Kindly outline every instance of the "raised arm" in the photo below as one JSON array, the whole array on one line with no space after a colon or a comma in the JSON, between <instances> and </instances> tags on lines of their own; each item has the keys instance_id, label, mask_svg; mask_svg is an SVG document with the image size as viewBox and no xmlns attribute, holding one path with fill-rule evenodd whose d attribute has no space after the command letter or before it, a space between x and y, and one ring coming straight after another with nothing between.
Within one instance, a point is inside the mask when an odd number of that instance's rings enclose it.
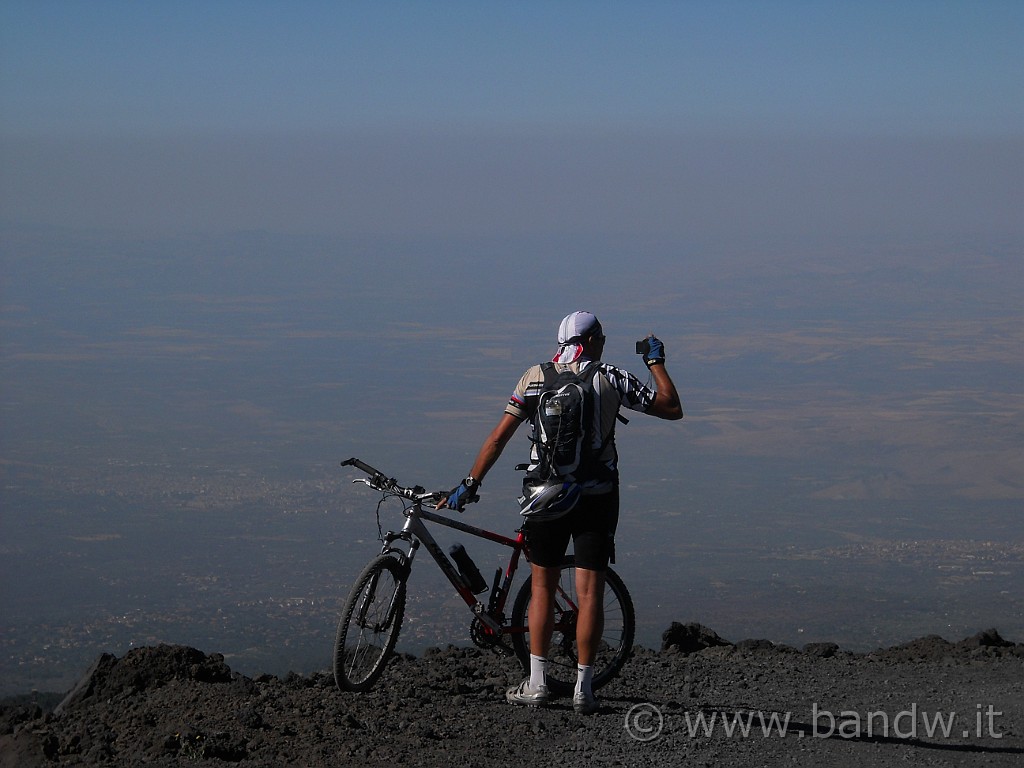
<instances>
[{"instance_id":1,"label":"raised arm","mask_svg":"<svg viewBox=\"0 0 1024 768\"><path fill-rule=\"evenodd\" d=\"M643 359L649 370L654 380L656 388L656 398L646 412L651 415L668 420L677 420L683 418L683 413L680 400L675 386L665 367L665 355L664 344L652 334L648 337ZM638 345L638 352L642 348Z\"/></svg>"},{"instance_id":2,"label":"raised arm","mask_svg":"<svg viewBox=\"0 0 1024 768\"><path fill-rule=\"evenodd\" d=\"M683 418L683 412L678 394L674 383L665 368L664 362L650 365L650 370L656 386L656 398L646 413L668 420L678 420Z\"/></svg>"}]
</instances>

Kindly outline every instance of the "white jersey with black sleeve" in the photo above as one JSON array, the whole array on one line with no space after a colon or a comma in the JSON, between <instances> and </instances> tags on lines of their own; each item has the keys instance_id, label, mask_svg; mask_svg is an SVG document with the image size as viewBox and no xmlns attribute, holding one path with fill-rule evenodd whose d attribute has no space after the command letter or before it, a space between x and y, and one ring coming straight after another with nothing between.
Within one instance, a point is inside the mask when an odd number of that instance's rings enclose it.
<instances>
[{"instance_id":1,"label":"white jersey with black sleeve","mask_svg":"<svg viewBox=\"0 0 1024 768\"><path fill-rule=\"evenodd\" d=\"M557 371L573 370L578 376L596 367L594 383L595 400L594 417L597 422L594 432L594 446L602 448L598 459L609 470L608 474L613 480L589 480L582 483L583 492L589 494L604 493L610 490L617 481L617 454L614 441L614 430L621 407L640 412L647 412L655 400L656 392L641 382L635 375L613 365L597 361L582 359L569 363L554 363ZM504 411L520 420L531 419L536 411L538 400L545 386L545 377L542 366L538 364L527 370L517 384ZM535 451L531 453L531 460L536 461L537 457Z\"/></svg>"}]
</instances>

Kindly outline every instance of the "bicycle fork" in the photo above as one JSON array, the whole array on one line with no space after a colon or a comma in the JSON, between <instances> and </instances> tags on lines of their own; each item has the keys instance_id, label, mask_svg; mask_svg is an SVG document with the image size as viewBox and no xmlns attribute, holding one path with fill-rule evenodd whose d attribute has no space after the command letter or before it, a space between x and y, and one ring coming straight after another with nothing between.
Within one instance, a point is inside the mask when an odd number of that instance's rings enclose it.
<instances>
[{"instance_id":1,"label":"bicycle fork","mask_svg":"<svg viewBox=\"0 0 1024 768\"><path fill-rule=\"evenodd\" d=\"M362 594L355 621L360 628L369 629L375 633L383 632L389 629L393 622L398 608L398 595L405 577L400 575L391 594L387 608L384 614L383 620L367 624L367 614L370 608L374 604L381 576L386 569L380 568L374 572ZM408 573L406 565L399 560L398 567Z\"/></svg>"}]
</instances>

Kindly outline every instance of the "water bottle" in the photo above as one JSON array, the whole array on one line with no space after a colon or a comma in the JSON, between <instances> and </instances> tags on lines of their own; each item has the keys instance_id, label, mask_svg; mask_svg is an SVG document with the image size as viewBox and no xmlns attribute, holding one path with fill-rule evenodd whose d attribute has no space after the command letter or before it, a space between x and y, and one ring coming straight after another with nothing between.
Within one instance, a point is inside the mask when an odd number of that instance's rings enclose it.
<instances>
[{"instance_id":1,"label":"water bottle","mask_svg":"<svg viewBox=\"0 0 1024 768\"><path fill-rule=\"evenodd\" d=\"M477 594L487 590L487 585L481 574L461 543L456 543L450 547L449 552L450 555L457 565L461 576L472 593Z\"/></svg>"}]
</instances>

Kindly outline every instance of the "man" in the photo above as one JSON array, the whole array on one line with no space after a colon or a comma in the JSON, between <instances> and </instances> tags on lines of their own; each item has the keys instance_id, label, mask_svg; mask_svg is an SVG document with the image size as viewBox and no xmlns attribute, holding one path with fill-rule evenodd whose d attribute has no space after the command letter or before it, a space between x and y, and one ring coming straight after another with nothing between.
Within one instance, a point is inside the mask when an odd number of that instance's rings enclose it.
<instances>
[{"instance_id":1,"label":"man","mask_svg":"<svg viewBox=\"0 0 1024 768\"><path fill-rule=\"evenodd\" d=\"M525 530L530 549L532 588L529 615L531 662L530 676L506 694L509 703L540 707L548 702L547 657L552 636L554 595L569 539L573 538L579 610L576 632L578 663L578 676L573 703L575 711L588 715L600 708L592 690L592 664L603 627L604 574L614 551L614 536L619 510L617 456L614 441L614 428L621 406L672 421L684 416L675 386L665 368L664 344L652 335L648 338L644 358L654 383L654 390L643 384L632 374L600 361L605 341L601 325L593 313L578 311L563 318L558 331L558 351L553 360L555 372L570 370L578 374L592 375L600 434L592 437L596 458L576 481L578 499L568 512L554 520L527 518ZM527 370L517 385L499 423L484 442L467 478L438 505L460 510L475 498L482 481L522 422L533 417L546 382L543 366L537 365ZM531 458L538 459L536 443Z\"/></svg>"}]
</instances>

